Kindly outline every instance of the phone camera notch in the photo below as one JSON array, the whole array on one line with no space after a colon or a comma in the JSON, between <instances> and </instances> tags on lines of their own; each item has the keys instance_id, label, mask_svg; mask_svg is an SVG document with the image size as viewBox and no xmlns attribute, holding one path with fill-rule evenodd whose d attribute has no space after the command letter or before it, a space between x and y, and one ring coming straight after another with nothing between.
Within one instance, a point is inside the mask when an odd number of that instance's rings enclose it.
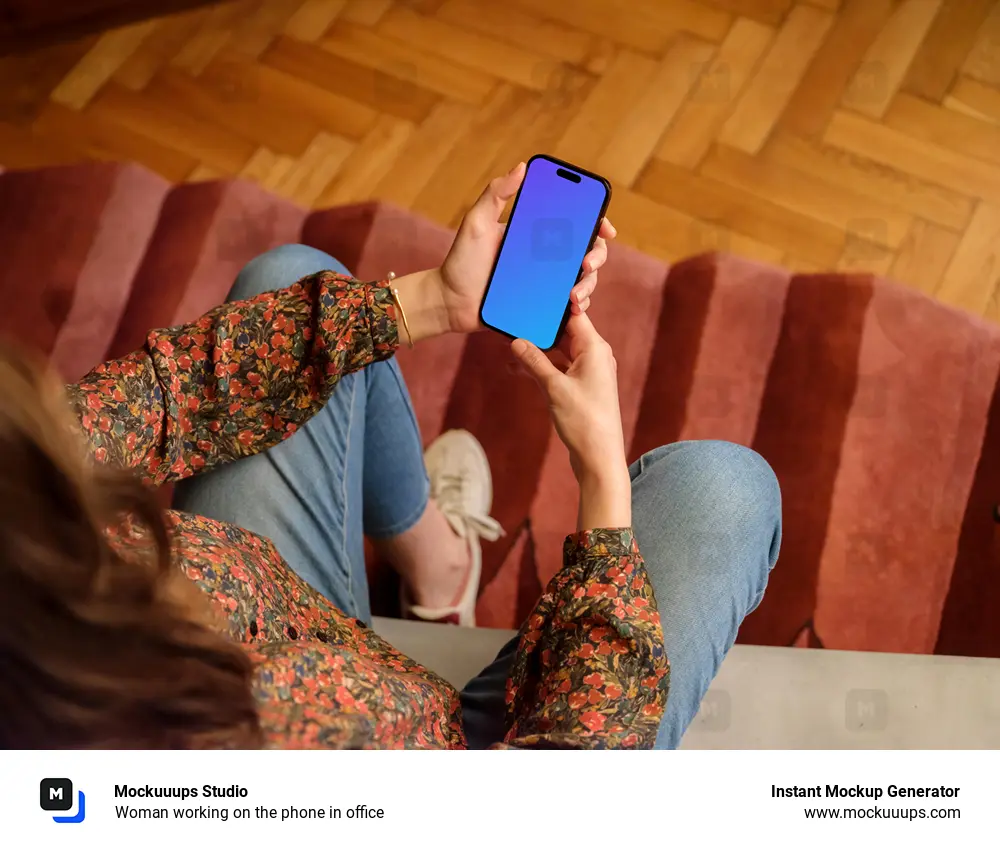
<instances>
[{"instance_id":1,"label":"phone camera notch","mask_svg":"<svg viewBox=\"0 0 1000 850\"><path fill-rule=\"evenodd\" d=\"M581 182L581 176L563 168L559 168L556 173L560 177L578 184Z\"/></svg>"}]
</instances>

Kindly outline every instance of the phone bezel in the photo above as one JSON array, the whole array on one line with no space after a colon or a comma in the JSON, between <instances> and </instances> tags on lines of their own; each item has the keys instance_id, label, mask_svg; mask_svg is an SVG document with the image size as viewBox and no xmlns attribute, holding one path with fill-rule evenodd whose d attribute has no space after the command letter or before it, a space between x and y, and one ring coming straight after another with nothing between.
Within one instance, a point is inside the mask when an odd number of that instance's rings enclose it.
<instances>
[{"instance_id":1,"label":"phone bezel","mask_svg":"<svg viewBox=\"0 0 1000 850\"><path fill-rule=\"evenodd\" d=\"M483 314L486 299L491 288L496 270L505 245L510 223L514 218L532 161L545 160L555 165L596 181L604 187L605 196L584 256L592 249L600 230L601 223L605 217L610 203L612 191L610 182L604 177L547 154L535 154L526 162L525 177L515 197L507 223L491 269L488 281L479 309L479 319L482 325L512 340L517 337L485 321ZM571 303L567 295L566 307L552 344L541 350L550 351L556 348L563 334L570 315ZM582 258L581 267L574 285L582 278Z\"/></svg>"}]
</instances>

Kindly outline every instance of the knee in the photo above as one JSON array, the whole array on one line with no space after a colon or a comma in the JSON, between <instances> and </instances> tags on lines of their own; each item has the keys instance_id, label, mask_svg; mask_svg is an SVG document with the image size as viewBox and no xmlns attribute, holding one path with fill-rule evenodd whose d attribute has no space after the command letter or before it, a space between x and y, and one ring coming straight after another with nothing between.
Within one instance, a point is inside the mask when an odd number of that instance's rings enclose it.
<instances>
[{"instance_id":1,"label":"knee","mask_svg":"<svg viewBox=\"0 0 1000 850\"><path fill-rule=\"evenodd\" d=\"M704 481L708 488L732 501L748 500L757 503L771 503L780 497L779 485L775 474L769 464L759 453L745 446L725 441L705 440L684 444L692 473Z\"/></svg>"},{"instance_id":2,"label":"knee","mask_svg":"<svg viewBox=\"0 0 1000 850\"><path fill-rule=\"evenodd\" d=\"M724 441L706 440L679 444L680 450L678 459L683 465L684 475L689 478L693 491L703 494L701 498L716 510L731 515L747 513L777 513L780 507L780 487L776 476L769 464L759 453L745 446Z\"/></svg>"},{"instance_id":3,"label":"knee","mask_svg":"<svg viewBox=\"0 0 1000 850\"><path fill-rule=\"evenodd\" d=\"M769 559L773 567L780 543L781 499L779 482L768 462L758 453L744 446L728 442L707 440L682 442L656 449L644 456L641 463L643 470L655 464L666 463L670 468L669 480L677 498L683 500L690 522L694 525L717 530L728 529L731 534L744 539L756 538L762 534L769 539Z\"/></svg>"},{"instance_id":4,"label":"knee","mask_svg":"<svg viewBox=\"0 0 1000 850\"><path fill-rule=\"evenodd\" d=\"M318 249L301 244L286 244L274 248L254 258L241 270L226 300L230 301L241 300L286 287L308 275L330 269L340 271L344 268L330 255Z\"/></svg>"}]
</instances>

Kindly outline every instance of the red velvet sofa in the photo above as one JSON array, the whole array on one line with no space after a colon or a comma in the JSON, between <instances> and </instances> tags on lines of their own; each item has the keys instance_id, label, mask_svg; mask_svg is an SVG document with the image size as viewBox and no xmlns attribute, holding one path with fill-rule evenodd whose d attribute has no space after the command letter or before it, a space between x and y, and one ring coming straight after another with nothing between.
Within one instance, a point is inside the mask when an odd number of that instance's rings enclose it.
<instances>
[{"instance_id":1,"label":"red velvet sofa","mask_svg":"<svg viewBox=\"0 0 1000 850\"><path fill-rule=\"evenodd\" d=\"M750 445L769 459L783 487L786 537L765 603L744 625L740 640L749 643L1000 657L1000 574L996 557L994 507L1000 499L1000 328L938 304L911 289L867 275L800 275L722 255L706 255L667 265L625 247L613 247L592 316L615 347L620 366L623 418L632 458L659 444L681 439L718 438ZM77 378L96 362L142 345L147 329L189 320L221 301L240 267L257 253L282 243L300 241L325 249L366 279L438 264L452 238L447 229L376 202L309 213L243 182L172 186L137 166L96 163L41 171L0 173L0 336L47 353L66 379ZM559 565L561 539L574 520L575 495L567 458L552 432L542 400L498 336L482 334L466 339L442 339L399 354L426 441L448 427L469 427L483 442L496 470L496 514L509 534L486 550L478 619L484 626L515 627Z\"/></svg>"}]
</instances>

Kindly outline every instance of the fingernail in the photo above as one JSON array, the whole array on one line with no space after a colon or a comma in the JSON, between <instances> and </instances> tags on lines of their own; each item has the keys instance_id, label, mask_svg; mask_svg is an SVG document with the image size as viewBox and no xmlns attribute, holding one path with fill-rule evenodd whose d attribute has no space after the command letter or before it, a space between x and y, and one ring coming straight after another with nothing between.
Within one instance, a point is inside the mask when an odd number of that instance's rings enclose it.
<instances>
[{"instance_id":1,"label":"fingernail","mask_svg":"<svg viewBox=\"0 0 1000 850\"><path fill-rule=\"evenodd\" d=\"M512 342L512 350L515 355L520 355L527 350L527 345L525 341L521 339L517 339Z\"/></svg>"}]
</instances>

